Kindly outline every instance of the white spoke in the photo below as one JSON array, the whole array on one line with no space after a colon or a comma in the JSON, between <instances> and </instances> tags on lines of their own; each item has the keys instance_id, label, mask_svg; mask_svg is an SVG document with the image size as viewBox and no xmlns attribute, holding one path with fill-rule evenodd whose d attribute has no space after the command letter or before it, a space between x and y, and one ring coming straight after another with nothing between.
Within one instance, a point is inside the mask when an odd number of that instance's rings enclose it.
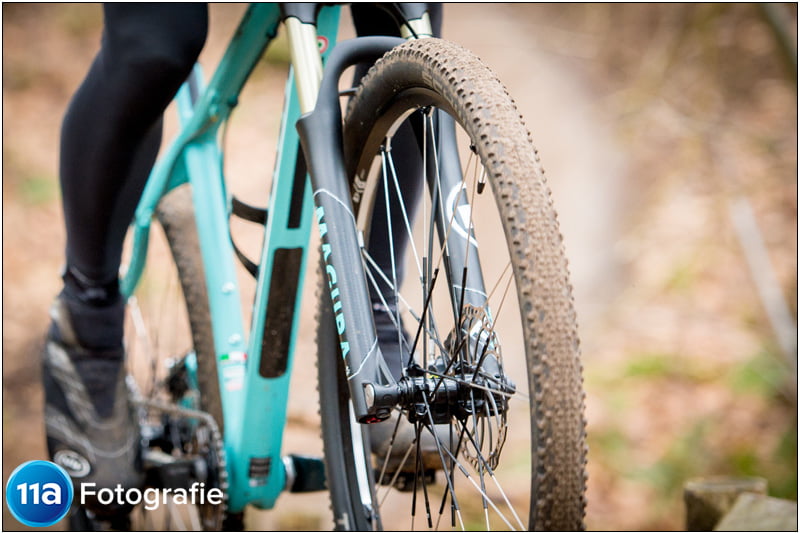
<instances>
[{"instance_id":1,"label":"white spoke","mask_svg":"<svg viewBox=\"0 0 800 533\"><path fill-rule=\"evenodd\" d=\"M410 223L398 180L394 163L391 151L387 151L387 157L392 176L393 181L398 198L403 217L404 222L413 254L415 258L415 264L417 267L420 278L422 277L422 270L421 261L418 255Z\"/></svg>"},{"instance_id":2,"label":"white spoke","mask_svg":"<svg viewBox=\"0 0 800 533\"><path fill-rule=\"evenodd\" d=\"M388 180L386 168L386 150L384 149L381 156L383 183L386 213L386 218L389 242L389 249L393 286L397 289L393 291L395 298L394 307L396 322L399 326L400 321L398 299L398 287L396 262L391 209ZM402 344L403 335L400 327L397 328L398 340L398 345Z\"/></svg>"},{"instance_id":3,"label":"white spoke","mask_svg":"<svg viewBox=\"0 0 800 533\"><path fill-rule=\"evenodd\" d=\"M383 280L388 286L394 290L394 287L380 268L371 257L368 252L364 251L364 256L372 268ZM410 306L400 292L395 291L399 301L411 315L416 322L418 327L421 318ZM423 332L428 334L424 338L432 340L443 353L447 351L441 342L436 331L425 328ZM369 280L379 293L383 305L386 306L386 302L379 290L377 282L369 269L365 269ZM395 320L395 316L391 316L394 325L399 329L399 322ZM411 348L407 343L403 337L402 342L411 352Z\"/></svg>"},{"instance_id":4,"label":"white spoke","mask_svg":"<svg viewBox=\"0 0 800 533\"><path fill-rule=\"evenodd\" d=\"M458 459L447 447L443 445L434 431L431 431L436 442L438 450L447 454L465 477L494 510L507 526L513 531L514 527L509 521L485 491L480 487ZM490 476L494 481L501 493L506 504L510 509L519 523L521 529L525 529L507 498L504 492L497 482L489 466L482 461ZM477 447L472 439L468 439L473 443L473 447ZM480 450L478 450L478 456L481 457ZM470 431L465 431L468 436ZM443 468L447 471L443 464Z\"/></svg>"},{"instance_id":5,"label":"white spoke","mask_svg":"<svg viewBox=\"0 0 800 533\"><path fill-rule=\"evenodd\" d=\"M369 264L378 275L382 279L398 298L400 303L404 305L406 310L411 314L414 319L418 322L420 321L420 315L416 313L406 299L402 295L402 294L392 281L388 279L383 271L377 264L371 256L368 251L362 249L363 255ZM380 289L376 286L378 290Z\"/></svg>"},{"instance_id":6,"label":"white spoke","mask_svg":"<svg viewBox=\"0 0 800 533\"><path fill-rule=\"evenodd\" d=\"M443 374L430 370L426 370L426 373L438 378L451 381L468 386L475 389L484 391L503 396L509 399L513 399L517 398L521 400L530 400L527 394L520 392L515 392L511 393L494 389L480 385L474 382L465 380L449 374Z\"/></svg>"}]
</instances>

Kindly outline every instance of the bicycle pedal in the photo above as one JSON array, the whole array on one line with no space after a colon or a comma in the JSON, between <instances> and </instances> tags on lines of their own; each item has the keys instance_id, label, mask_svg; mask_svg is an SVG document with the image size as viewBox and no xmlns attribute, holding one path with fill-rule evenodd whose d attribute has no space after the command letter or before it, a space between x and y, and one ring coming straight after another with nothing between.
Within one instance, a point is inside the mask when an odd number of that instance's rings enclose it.
<instances>
[{"instance_id":1,"label":"bicycle pedal","mask_svg":"<svg viewBox=\"0 0 800 533\"><path fill-rule=\"evenodd\" d=\"M422 479L414 472L401 472L397 474L385 474L380 484L384 486L392 485L396 490L402 492L412 492L415 488L415 477L416 479L416 489L421 491L423 484L430 486L436 483L436 470L429 469L424 471ZM379 472L376 472L376 477L379 477Z\"/></svg>"},{"instance_id":2,"label":"bicycle pedal","mask_svg":"<svg viewBox=\"0 0 800 533\"><path fill-rule=\"evenodd\" d=\"M325 466L322 458L309 456L295 455L283 456L283 461L286 473L286 487L289 492L298 493L311 492L327 490L325 472Z\"/></svg>"}]
</instances>

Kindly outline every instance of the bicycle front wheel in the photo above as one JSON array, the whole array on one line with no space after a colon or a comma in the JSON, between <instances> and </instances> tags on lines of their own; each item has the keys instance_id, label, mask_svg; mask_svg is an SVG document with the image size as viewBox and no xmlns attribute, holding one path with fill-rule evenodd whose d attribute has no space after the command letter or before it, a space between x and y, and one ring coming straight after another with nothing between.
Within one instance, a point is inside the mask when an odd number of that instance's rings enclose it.
<instances>
[{"instance_id":1,"label":"bicycle front wheel","mask_svg":"<svg viewBox=\"0 0 800 533\"><path fill-rule=\"evenodd\" d=\"M366 75L349 106L344 128L344 145L358 230L364 235L363 262L372 295L385 376L418 387L415 401L396 406L389 422L379 423L380 429L355 423L326 290L321 300L318 340L322 426L334 518L338 529L413 529L420 528L577 530L583 528L586 460L584 402L575 312L561 236L546 182L529 134L505 88L475 56L456 45L435 38L408 42L385 55ZM393 147L410 139L417 163L393 157ZM410 189L420 191L418 200L403 192ZM386 238L372 239L379 226ZM436 392L442 389L451 391L449 399ZM457 135L445 135L453 123Z\"/></svg>"}]
</instances>

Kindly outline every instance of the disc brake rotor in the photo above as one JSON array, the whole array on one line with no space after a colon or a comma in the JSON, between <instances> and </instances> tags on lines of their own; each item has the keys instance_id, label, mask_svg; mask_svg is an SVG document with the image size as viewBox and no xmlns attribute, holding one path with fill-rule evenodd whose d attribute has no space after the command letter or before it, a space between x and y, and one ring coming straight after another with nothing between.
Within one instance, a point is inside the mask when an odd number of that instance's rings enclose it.
<instances>
[{"instance_id":1,"label":"disc brake rotor","mask_svg":"<svg viewBox=\"0 0 800 533\"><path fill-rule=\"evenodd\" d=\"M507 435L506 415L508 398L503 392L514 388L503 371L500 345L490 317L485 309L466 304L462 311L458 328L454 327L445 341L445 346L450 351L449 358L456 358L456 363L447 365L452 369L447 373L455 379L465 379L473 385L469 390L469 397L464 400L470 408L471 415L461 421L471 436L461 450L461 455L477 470L496 467Z\"/></svg>"}]
</instances>

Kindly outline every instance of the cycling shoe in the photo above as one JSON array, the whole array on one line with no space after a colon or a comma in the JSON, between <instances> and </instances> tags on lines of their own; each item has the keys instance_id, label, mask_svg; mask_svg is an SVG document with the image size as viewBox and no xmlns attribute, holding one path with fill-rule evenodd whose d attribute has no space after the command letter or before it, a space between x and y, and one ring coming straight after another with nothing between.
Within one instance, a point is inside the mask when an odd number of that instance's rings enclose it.
<instances>
[{"instance_id":1,"label":"cycling shoe","mask_svg":"<svg viewBox=\"0 0 800 533\"><path fill-rule=\"evenodd\" d=\"M142 487L144 478L141 467L139 426L129 398L129 392L125 382L124 351L122 347L103 350L90 350L80 345L74 331L70 310L81 303L68 305L63 295L58 297L51 309L52 324L49 330L43 355L43 381L45 392L45 421L48 451L53 462L63 467L73 480L76 502L82 502L81 484L95 494L105 488L113 490L120 485L126 489ZM85 507L99 518L114 516L129 510L125 505L103 505L86 490ZM124 313L124 303L121 299L114 308L105 311Z\"/></svg>"}]
</instances>

